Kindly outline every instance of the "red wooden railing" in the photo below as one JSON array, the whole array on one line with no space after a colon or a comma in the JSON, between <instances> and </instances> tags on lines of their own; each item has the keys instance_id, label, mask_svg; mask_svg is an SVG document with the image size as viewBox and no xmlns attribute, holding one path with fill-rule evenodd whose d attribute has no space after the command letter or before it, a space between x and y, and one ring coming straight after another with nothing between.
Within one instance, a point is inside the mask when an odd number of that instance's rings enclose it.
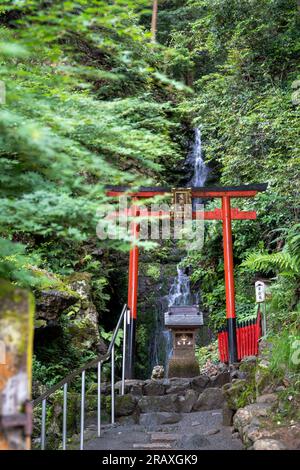
<instances>
[{"instance_id":1,"label":"red wooden railing","mask_svg":"<svg viewBox=\"0 0 300 470\"><path fill-rule=\"evenodd\" d=\"M238 358L239 362L243 357L249 356L258 355L258 346L259 340L261 336L261 314L259 308L257 317L253 319L240 322L237 323L237 340ZM221 362L228 363L229 358L228 351L228 334L227 329L228 328L224 327L219 330L218 334L218 338L219 358Z\"/></svg>"}]
</instances>

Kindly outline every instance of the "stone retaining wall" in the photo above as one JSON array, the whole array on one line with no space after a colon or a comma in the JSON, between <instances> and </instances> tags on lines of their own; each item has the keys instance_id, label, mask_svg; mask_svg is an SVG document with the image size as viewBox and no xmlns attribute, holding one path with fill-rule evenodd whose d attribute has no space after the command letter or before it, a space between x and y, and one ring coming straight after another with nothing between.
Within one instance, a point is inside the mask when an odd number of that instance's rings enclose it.
<instances>
[{"instance_id":1,"label":"stone retaining wall","mask_svg":"<svg viewBox=\"0 0 300 470\"><path fill-rule=\"evenodd\" d=\"M207 410L221 408L223 404L224 399L221 387L230 380L230 375L228 371L224 371L213 377L203 375L192 378L179 378L161 379L141 381L139 380L127 380L125 384L125 396L116 395L116 417L121 418L127 416L132 416L135 422L143 421L148 418L142 416L143 414L156 413L188 413L194 411ZM116 384L116 389L120 390L121 382ZM165 419L176 419L169 415Z\"/></svg>"}]
</instances>

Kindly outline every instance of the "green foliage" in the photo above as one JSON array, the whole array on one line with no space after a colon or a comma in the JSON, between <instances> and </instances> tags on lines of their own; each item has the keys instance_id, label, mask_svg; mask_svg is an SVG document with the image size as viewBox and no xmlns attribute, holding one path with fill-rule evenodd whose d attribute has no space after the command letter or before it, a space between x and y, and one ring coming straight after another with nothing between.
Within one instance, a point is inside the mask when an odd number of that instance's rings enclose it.
<instances>
[{"instance_id":1,"label":"green foliage","mask_svg":"<svg viewBox=\"0 0 300 470\"><path fill-rule=\"evenodd\" d=\"M242 264L242 268L251 272L260 272L269 275L275 276L275 283L273 277L273 282L270 290L271 298L268 302L268 312L269 328L276 331L284 326L288 327L292 325L298 329L300 325L300 318L299 311L300 307L298 285L299 287L299 256L300 252L299 247L299 224L294 224L293 226L280 232L279 241L284 235L285 243L281 251L271 253L263 249L258 252L249 253Z\"/></svg>"},{"instance_id":2,"label":"green foliage","mask_svg":"<svg viewBox=\"0 0 300 470\"><path fill-rule=\"evenodd\" d=\"M135 373L137 377L145 377L149 376L149 369L151 365L149 362L149 333L147 330L147 324L143 325L141 323L137 325L136 338L137 362L135 368Z\"/></svg>"},{"instance_id":3,"label":"green foliage","mask_svg":"<svg viewBox=\"0 0 300 470\"><path fill-rule=\"evenodd\" d=\"M32 285L32 286L43 283L39 277L36 277L30 268L30 264L33 264L37 262L36 256L31 258L25 255L25 246L19 243L14 243L7 239L0 238L0 278L8 278L16 282L21 285ZM44 284L47 284L46 279L43 278Z\"/></svg>"},{"instance_id":4,"label":"green foliage","mask_svg":"<svg viewBox=\"0 0 300 470\"><path fill-rule=\"evenodd\" d=\"M199 364L200 371L200 373L202 368L206 366L208 362L217 363L218 363L219 360L218 345L217 341L211 343L207 346L202 347L196 346L195 352L196 358Z\"/></svg>"},{"instance_id":5,"label":"green foliage","mask_svg":"<svg viewBox=\"0 0 300 470\"><path fill-rule=\"evenodd\" d=\"M289 372L293 374L299 373L300 369L300 336L299 331L291 329L289 330L283 330L280 335L274 336L272 339L272 346L270 362L270 368L276 377L277 376L283 377Z\"/></svg>"},{"instance_id":6,"label":"green foliage","mask_svg":"<svg viewBox=\"0 0 300 470\"><path fill-rule=\"evenodd\" d=\"M180 124L169 101L170 89L176 95L177 84L167 80L154 64L159 55L149 43L149 36L138 23L138 12L148 2L114 2L92 1L68 2L25 0L21 2L2 1L0 12L0 57L1 77L6 87L6 102L0 106L0 156L1 160L0 223L2 237L8 237L16 232L33 237L41 248L46 244L48 252L56 249L59 244L69 245L71 250L95 234L98 219L97 210L104 210L107 200L104 191L105 184L147 184L152 179L164 179L165 168L174 166L180 148L172 139ZM67 264L67 258L60 253L57 260Z\"/></svg>"},{"instance_id":7,"label":"green foliage","mask_svg":"<svg viewBox=\"0 0 300 470\"><path fill-rule=\"evenodd\" d=\"M151 277L152 279L157 280L160 278L160 266L156 264L150 264L147 266L147 270L146 272L147 276Z\"/></svg>"}]
</instances>

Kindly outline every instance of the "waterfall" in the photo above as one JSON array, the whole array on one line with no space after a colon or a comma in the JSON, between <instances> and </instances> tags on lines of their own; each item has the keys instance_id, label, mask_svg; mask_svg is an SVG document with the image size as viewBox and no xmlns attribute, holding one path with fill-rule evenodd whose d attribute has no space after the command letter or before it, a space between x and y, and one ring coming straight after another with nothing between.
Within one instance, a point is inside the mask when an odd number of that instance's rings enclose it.
<instances>
[{"instance_id":1,"label":"waterfall","mask_svg":"<svg viewBox=\"0 0 300 470\"><path fill-rule=\"evenodd\" d=\"M191 180L188 186L195 187L201 187L205 184L208 174L208 169L203 159L202 150L201 132L199 128L194 128L194 142L191 151L188 156L188 161L193 167L193 175Z\"/></svg>"},{"instance_id":2,"label":"waterfall","mask_svg":"<svg viewBox=\"0 0 300 470\"><path fill-rule=\"evenodd\" d=\"M190 284L189 278L182 268L181 269L178 264L177 269L177 276L174 280L173 284L171 286L168 296L168 306L179 305L189 305L191 301Z\"/></svg>"},{"instance_id":3,"label":"waterfall","mask_svg":"<svg viewBox=\"0 0 300 470\"><path fill-rule=\"evenodd\" d=\"M198 302L199 296L191 295L189 277L184 268L180 268L180 262L177 266L177 276L175 277L168 294L167 298L169 307L176 305L189 305ZM204 185L208 175L208 169L203 159L202 151L201 132L199 128L194 128L194 141L190 152L187 158L188 164L192 166L193 170L192 178L187 186L190 187L200 187ZM165 368L167 371L168 361L172 354L172 336L170 330L165 330L163 333L165 340L165 347L166 355ZM194 199L193 205L197 203Z\"/></svg>"}]
</instances>

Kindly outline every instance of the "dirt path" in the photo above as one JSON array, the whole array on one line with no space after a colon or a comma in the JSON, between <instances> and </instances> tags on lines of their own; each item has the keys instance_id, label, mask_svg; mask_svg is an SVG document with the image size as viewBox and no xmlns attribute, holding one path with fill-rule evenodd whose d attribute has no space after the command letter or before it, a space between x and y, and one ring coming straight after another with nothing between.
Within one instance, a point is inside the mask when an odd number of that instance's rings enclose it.
<instances>
[{"instance_id":1,"label":"dirt path","mask_svg":"<svg viewBox=\"0 0 300 470\"><path fill-rule=\"evenodd\" d=\"M231 428L222 425L222 410L211 410L181 414L182 418L178 423L174 424L144 427L146 426L134 424L117 424L114 426L107 425L102 427L102 434L100 438L95 438L96 430L95 424L91 424L86 431L84 448L87 450L124 450L145 449L158 450L162 449L169 450L181 449L190 450L239 450L244 449L240 439L232 437Z\"/></svg>"}]
</instances>

